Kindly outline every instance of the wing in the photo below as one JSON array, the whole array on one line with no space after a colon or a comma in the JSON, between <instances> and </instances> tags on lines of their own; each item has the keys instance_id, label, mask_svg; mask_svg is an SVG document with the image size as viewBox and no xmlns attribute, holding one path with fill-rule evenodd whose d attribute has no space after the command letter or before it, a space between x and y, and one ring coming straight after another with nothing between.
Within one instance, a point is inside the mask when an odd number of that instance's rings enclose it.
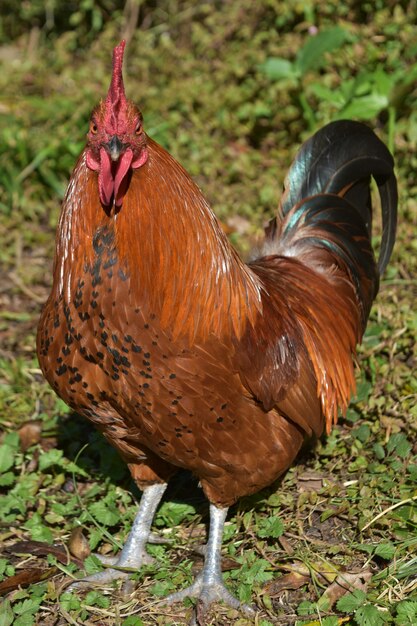
<instances>
[{"instance_id":1,"label":"wing","mask_svg":"<svg viewBox=\"0 0 417 626\"><path fill-rule=\"evenodd\" d=\"M264 285L263 300L263 312L253 327L248 328L237 349L238 370L245 385L254 395L267 411L275 406L292 421L296 423L308 434L322 435L326 420L329 429L337 417L338 409L345 410L355 385L352 356L359 337L360 315L353 286L335 271L333 277L337 290L332 289L325 277L310 269L296 259L270 255L251 264L251 268L259 277Z\"/></svg>"}]
</instances>

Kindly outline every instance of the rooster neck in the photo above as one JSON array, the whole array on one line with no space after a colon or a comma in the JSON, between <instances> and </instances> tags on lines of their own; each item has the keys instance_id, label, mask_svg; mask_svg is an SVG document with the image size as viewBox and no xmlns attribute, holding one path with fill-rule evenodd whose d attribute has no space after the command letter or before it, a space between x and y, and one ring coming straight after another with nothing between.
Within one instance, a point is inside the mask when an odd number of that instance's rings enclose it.
<instances>
[{"instance_id":1,"label":"rooster neck","mask_svg":"<svg viewBox=\"0 0 417 626\"><path fill-rule=\"evenodd\" d=\"M129 282L132 306L146 306L151 313L158 316L161 327L171 332L174 338L183 335L204 338L210 334L242 336L248 323L253 324L260 309L260 289L258 279L241 260L227 239L201 192L185 171L169 154L153 141L149 140L149 158L146 164L134 172L120 211L109 216L103 209L99 200L96 173L89 170L86 165L85 153L81 156L72 176L64 202L58 229L55 282L58 293L69 303L74 297L75 285L88 267L90 275L104 244L109 255L117 262L119 271Z\"/></svg>"}]
</instances>

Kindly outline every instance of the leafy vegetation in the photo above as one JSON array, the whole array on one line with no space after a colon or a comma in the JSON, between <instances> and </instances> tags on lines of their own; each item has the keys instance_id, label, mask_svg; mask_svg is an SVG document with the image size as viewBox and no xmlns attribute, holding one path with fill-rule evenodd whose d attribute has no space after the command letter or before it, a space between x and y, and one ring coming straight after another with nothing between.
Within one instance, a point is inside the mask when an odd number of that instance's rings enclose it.
<instances>
[{"instance_id":1,"label":"leafy vegetation","mask_svg":"<svg viewBox=\"0 0 417 626\"><path fill-rule=\"evenodd\" d=\"M90 551L112 554L122 544L132 522L139 496L117 456L83 419L69 413L42 379L35 356L36 323L50 284L55 227L68 176L83 145L91 108L107 91L112 47L123 37L127 37L126 91L143 109L147 132L179 159L199 183L243 255L252 246L275 209L286 170L300 143L317 128L335 118L347 117L367 121L394 150L400 191L400 223L394 256L383 282L360 353L357 394L347 413L330 435L304 454L280 484L239 503L230 513L224 545L224 563L226 583L245 601L255 601L261 609L258 624L308 625L401 626L417 624L416 492L417 366L417 217L416 150L417 144L415 2L295 1L227 2L85 0L77 4L35 0L18 4L5 0L0 9L0 262L1 266L0 355L0 542L3 547L0 559L0 625L115 624L125 626L185 624L190 605L160 609L155 603L162 596L189 583L199 559L197 546L204 541L207 506L195 483L185 473L174 480L156 517L155 528L168 542L148 547L156 561L134 575L139 585L133 595L124 596L112 589L92 590L85 594L65 594L65 586L83 566L89 574L100 566ZM241 625L249 622L236 612L217 606L207 623Z\"/></svg>"}]
</instances>

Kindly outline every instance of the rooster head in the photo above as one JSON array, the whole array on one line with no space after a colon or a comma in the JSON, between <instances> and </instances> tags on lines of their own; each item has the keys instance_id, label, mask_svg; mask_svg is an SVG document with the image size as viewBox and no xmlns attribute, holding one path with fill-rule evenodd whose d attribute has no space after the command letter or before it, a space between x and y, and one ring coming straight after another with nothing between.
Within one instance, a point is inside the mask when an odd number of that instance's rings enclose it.
<instances>
[{"instance_id":1,"label":"rooster head","mask_svg":"<svg viewBox=\"0 0 417 626\"><path fill-rule=\"evenodd\" d=\"M120 208L128 188L133 169L139 168L146 163L148 156L146 141L146 135L143 130L142 121L142 115L136 106L130 101L126 99L122 73L123 56L126 42L122 41L113 51L113 67L111 83L106 98L93 110L90 121L90 128L87 136L88 140L86 156L87 165L90 169L98 172L98 180L100 201L104 207L112 209L114 203L116 208Z\"/></svg>"}]
</instances>

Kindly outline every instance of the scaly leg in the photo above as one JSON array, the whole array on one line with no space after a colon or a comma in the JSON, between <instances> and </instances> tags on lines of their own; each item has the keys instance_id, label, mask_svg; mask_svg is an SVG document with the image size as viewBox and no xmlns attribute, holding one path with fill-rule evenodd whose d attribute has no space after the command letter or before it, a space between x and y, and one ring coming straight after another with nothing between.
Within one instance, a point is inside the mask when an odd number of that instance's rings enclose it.
<instances>
[{"instance_id":1,"label":"scaly leg","mask_svg":"<svg viewBox=\"0 0 417 626\"><path fill-rule=\"evenodd\" d=\"M110 563L120 568L139 569L143 563L149 563L152 559L146 551L145 547L149 540L151 526L156 510L167 486L167 482L160 484L155 484L145 488L141 498L138 512L133 523L131 531L119 556L114 560L106 557L102 559L103 563ZM69 592L81 585L88 584L93 585L110 583L114 580L128 577L129 573L121 571L118 569L108 568L105 570L86 577L71 584Z\"/></svg>"},{"instance_id":2,"label":"scaly leg","mask_svg":"<svg viewBox=\"0 0 417 626\"><path fill-rule=\"evenodd\" d=\"M221 509L212 504L210 506L210 527L205 560L203 568L191 586L183 590L168 596L162 600L161 604L169 604L183 600L186 598L198 598L196 613L197 619L201 619L205 612L212 603L222 601L227 605L233 608L240 610L248 616L254 616L255 610L251 607L242 603L228 591L223 582L221 570L221 549L224 524L228 509ZM192 624L197 623L194 616Z\"/></svg>"}]
</instances>

